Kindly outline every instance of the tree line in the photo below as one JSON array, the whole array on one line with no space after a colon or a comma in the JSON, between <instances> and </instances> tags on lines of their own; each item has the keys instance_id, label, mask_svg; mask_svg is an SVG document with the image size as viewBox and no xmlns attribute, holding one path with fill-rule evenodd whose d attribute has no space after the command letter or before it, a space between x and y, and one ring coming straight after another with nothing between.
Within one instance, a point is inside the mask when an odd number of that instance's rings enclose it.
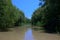
<instances>
[{"instance_id":1,"label":"tree line","mask_svg":"<svg viewBox=\"0 0 60 40\"><path fill-rule=\"evenodd\" d=\"M60 1L58 0L41 0L39 1L44 1L46 3L44 4L36 10L35 11L32 16L31 23L32 25L36 25L44 28L45 32L51 33L55 33L60 32Z\"/></svg>"},{"instance_id":2,"label":"tree line","mask_svg":"<svg viewBox=\"0 0 60 40\"><path fill-rule=\"evenodd\" d=\"M26 24L27 23L31 23L32 25L39 26L44 28L45 32L54 33L60 32L60 1L58 0L39 0L45 2L43 5L36 10L35 9L35 13L34 11L31 19L31 20L25 17L24 13L20 10L14 6L12 5L11 0L0 0L0 30L3 30L1 31L6 30L11 27L20 26L25 23Z\"/></svg>"},{"instance_id":3,"label":"tree line","mask_svg":"<svg viewBox=\"0 0 60 40\"><path fill-rule=\"evenodd\" d=\"M25 22L25 16L23 12L14 6L12 5L11 0L0 0L0 30L4 31L11 27L18 26Z\"/></svg>"}]
</instances>

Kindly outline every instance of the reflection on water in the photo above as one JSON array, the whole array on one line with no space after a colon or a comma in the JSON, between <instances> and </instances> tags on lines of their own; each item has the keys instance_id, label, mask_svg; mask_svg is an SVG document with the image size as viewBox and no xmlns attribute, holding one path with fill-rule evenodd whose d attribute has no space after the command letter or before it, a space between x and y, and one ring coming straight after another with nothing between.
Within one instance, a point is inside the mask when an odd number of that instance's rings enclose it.
<instances>
[{"instance_id":1,"label":"reflection on water","mask_svg":"<svg viewBox=\"0 0 60 40\"><path fill-rule=\"evenodd\" d=\"M25 35L24 40L35 40L33 38L32 29L28 28L30 29L27 29L26 33L25 31Z\"/></svg>"}]
</instances>

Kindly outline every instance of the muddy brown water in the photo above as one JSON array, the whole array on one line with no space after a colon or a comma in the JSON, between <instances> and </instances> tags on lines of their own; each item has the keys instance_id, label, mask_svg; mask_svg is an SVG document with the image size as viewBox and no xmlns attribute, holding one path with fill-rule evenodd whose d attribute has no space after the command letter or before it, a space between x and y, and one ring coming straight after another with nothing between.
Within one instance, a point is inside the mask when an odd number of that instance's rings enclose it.
<instances>
[{"instance_id":1,"label":"muddy brown water","mask_svg":"<svg viewBox=\"0 0 60 40\"><path fill-rule=\"evenodd\" d=\"M7 32L0 32L0 40L60 40L60 35L58 34L50 34L39 31L32 30L31 28L24 27L21 27L17 28L11 28L11 31Z\"/></svg>"}]
</instances>

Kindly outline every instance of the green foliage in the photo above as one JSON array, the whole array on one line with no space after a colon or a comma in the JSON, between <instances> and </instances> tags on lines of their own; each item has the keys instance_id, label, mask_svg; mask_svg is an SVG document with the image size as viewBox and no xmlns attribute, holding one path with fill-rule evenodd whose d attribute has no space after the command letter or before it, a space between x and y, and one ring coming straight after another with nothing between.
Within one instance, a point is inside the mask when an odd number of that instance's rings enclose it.
<instances>
[{"instance_id":1,"label":"green foliage","mask_svg":"<svg viewBox=\"0 0 60 40\"><path fill-rule=\"evenodd\" d=\"M46 23L45 27L44 25L46 31L49 32L55 32L53 33L57 32L58 29L60 25L57 24L60 24L59 22L60 20L59 21L60 18L58 17L60 14L59 9L60 11L60 7L59 3L60 5L59 0L46 0L46 6L47 4L46 9L48 11L45 11L45 18L46 16L45 20L47 20Z\"/></svg>"},{"instance_id":2,"label":"green foliage","mask_svg":"<svg viewBox=\"0 0 60 40\"><path fill-rule=\"evenodd\" d=\"M39 8L33 13L31 21L33 25L36 25L36 23L41 25L39 26L43 26L45 23L45 17L44 13L45 15L44 10L45 12L44 8L46 7L42 7L40 8Z\"/></svg>"},{"instance_id":3,"label":"green foliage","mask_svg":"<svg viewBox=\"0 0 60 40\"><path fill-rule=\"evenodd\" d=\"M31 22L31 20L25 17L25 24L30 24Z\"/></svg>"},{"instance_id":4,"label":"green foliage","mask_svg":"<svg viewBox=\"0 0 60 40\"><path fill-rule=\"evenodd\" d=\"M19 14L16 16L18 19L17 21L16 19L15 26L23 25L21 24L24 23L25 17L23 12L21 11L17 12L20 13L20 16ZM17 16L19 15L19 17Z\"/></svg>"},{"instance_id":5,"label":"green foliage","mask_svg":"<svg viewBox=\"0 0 60 40\"><path fill-rule=\"evenodd\" d=\"M0 30L5 30L10 27L13 27L18 20L19 20L19 24L21 24L24 19L25 16L24 16L23 12L18 9L14 6L12 5L11 0L0 0Z\"/></svg>"},{"instance_id":6,"label":"green foliage","mask_svg":"<svg viewBox=\"0 0 60 40\"><path fill-rule=\"evenodd\" d=\"M41 21L40 23L39 20L36 24L36 26L44 27L42 26L46 24Z\"/></svg>"},{"instance_id":7,"label":"green foliage","mask_svg":"<svg viewBox=\"0 0 60 40\"><path fill-rule=\"evenodd\" d=\"M39 24L38 25L40 24L40 27L43 22L43 25L42 25L44 28L46 32L53 33L60 32L60 24L59 26L60 22L60 4L59 0L44 0L45 2L45 4L39 8L33 13L32 18L31 20L33 25ZM43 0L41 0L41 1L42 1ZM42 23L41 24L41 22L42 22Z\"/></svg>"}]
</instances>

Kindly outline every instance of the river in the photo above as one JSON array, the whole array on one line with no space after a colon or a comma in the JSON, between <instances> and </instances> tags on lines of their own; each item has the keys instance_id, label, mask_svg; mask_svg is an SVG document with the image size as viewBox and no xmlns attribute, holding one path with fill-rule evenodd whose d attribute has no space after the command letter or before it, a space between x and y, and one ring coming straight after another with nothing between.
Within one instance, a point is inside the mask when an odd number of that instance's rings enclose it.
<instances>
[{"instance_id":1,"label":"river","mask_svg":"<svg viewBox=\"0 0 60 40\"><path fill-rule=\"evenodd\" d=\"M60 35L58 34L52 34L41 32L40 30L36 31L31 28L29 28L29 25L25 26L16 28L11 28L11 31L7 32L0 32L0 40L60 40Z\"/></svg>"}]
</instances>

